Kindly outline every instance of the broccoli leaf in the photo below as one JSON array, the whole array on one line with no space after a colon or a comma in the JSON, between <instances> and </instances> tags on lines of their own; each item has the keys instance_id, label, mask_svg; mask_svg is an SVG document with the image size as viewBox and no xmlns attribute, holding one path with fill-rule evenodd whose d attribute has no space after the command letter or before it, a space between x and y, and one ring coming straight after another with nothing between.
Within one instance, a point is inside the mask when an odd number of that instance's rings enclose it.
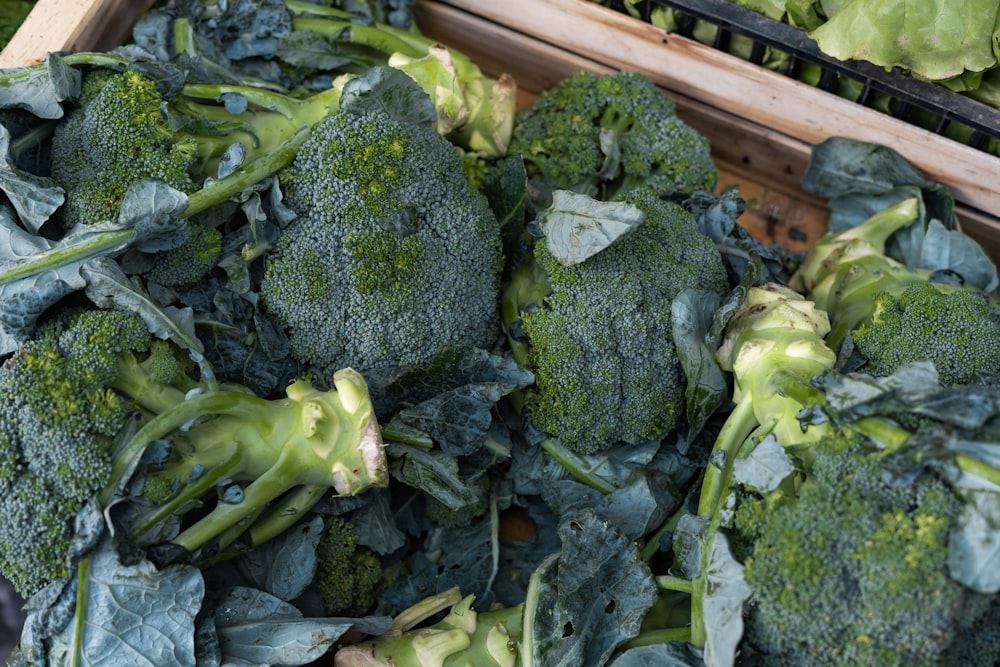
<instances>
[{"instance_id":1,"label":"broccoli leaf","mask_svg":"<svg viewBox=\"0 0 1000 667\"><path fill-rule=\"evenodd\" d=\"M736 652L743 635L743 605L751 597L751 590L743 575L744 568L732 555L728 542L722 533L717 533L712 541L706 568L707 585L702 608L706 635L705 654L705 665L731 665L735 663Z\"/></svg>"},{"instance_id":2,"label":"broccoli leaf","mask_svg":"<svg viewBox=\"0 0 1000 667\"><path fill-rule=\"evenodd\" d=\"M99 548L80 564L78 607L75 620L52 638L48 658L53 664L67 664L125 666L170 664L180 666L195 665L194 642L195 620L205 593L203 576L195 567L176 564L159 571L146 560L130 566L120 563L111 539L106 539Z\"/></svg>"},{"instance_id":3,"label":"broccoli leaf","mask_svg":"<svg viewBox=\"0 0 1000 667\"><path fill-rule=\"evenodd\" d=\"M552 192L552 205L537 215L536 221L546 238L546 247L563 266L571 266L582 262L604 249L645 221L645 213L634 205L619 201L602 201L566 190L557 190Z\"/></svg>"},{"instance_id":4,"label":"broccoli leaf","mask_svg":"<svg viewBox=\"0 0 1000 667\"><path fill-rule=\"evenodd\" d=\"M80 91L81 75L77 70L63 62L58 56L48 54L43 65L8 69L0 73L0 108L22 108L40 118L51 119L61 118L64 112L61 103L66 100L77 97Z\"/></svg>"},{"instance_id":5,"label":"broccoli leaf","mask_svg":"<svg viewBox=\"0 0 1000 667\"><path fill-rule=\"evenodd\" d=\"M603 665L620 645L637 634L643 617L656 601L656 585L646 563L641 559L634 543L608 522L590 511L580 511L564 517L559 529L563 547L556 558L546 559L536 574L540 585L533 590L530 586L526 606L535 605L534 613L526 613L525 622L531 625L524 630L531 636L525 647L535 664L554 665Z\"/></svg>"},{"instance_id":6,"label":"broccoli leaf","mask_svg":"<svg viewBox=\"0 0 1000 667\"><path fill-rule=\"evenodd\" d=\"M375 110L384 113L397 120L417 124L437 124L438 115L433 102L426 92L411 78L400 70L388 67L373 67L360 76L350 79L344 86L340 104L342 110L352 113L364 113L370 110Z\"/></svg>"},{"instance_id":7,"label":"broccoli leaf","mask_svg":"<svg viewBox=\"0 0 1000 667\"><path fill-rule=\"evenodd\" d=\"M763 494L770 492L778 488L783 480L787 478L795 469L794 465L787 452L781 445L775 435L771 433L755 446L748 456L738 456L734 462L734 479L739 483L754 489Z\"/></svg>"},{"instance_id":8,"label":"broccoli leaf","mask_svg":"<svg viewBox=\"0 0 1000 667\"><path fill-rule=\"evenodd\" d=\"M675 298L671 305L672 333L677 355L685 374L686 386L687 419L689 426L689 438L693 439L700 433L709 418L727 397L728 383L714 355L721 338L712 326L720 304L720 298L716 293L702 290L686 289Z\"/></svg>"},{"instance_id":9,"label":"broccoli leaf","mask_svg":"<svg viewBox=\"0 0 1000 667\"><path fill-rule=\"evenodd\" d=\"M132 311L141 317L152 334L163 339L168 339L200 359L203 347L194 330L193 314L190 308L160 307L139 287L128 278L115 261L105 257L101 257L90 261L82 268L81 272L87 280L86 293L97 306L106 308L117 307Z\"/></svg>"},{"instance_id":10,"label":"broccoli leaf","mask_svg":"<svg viewBox=\"0 0 1000 667\"><path fill-rule=\"evenodd\" d=\"M55 211L65 201L65 193L52 178L38 176L18 169L10 155L10 134L4 126L0 124L0 188L18 213L22 222L32 233L36 233Z\"/></svg>"},{"instance_id":11,"label":"broccoli leaf","mask_svg":"<svg viewBox=\"0 0 1000 667\"><path fill-rule=\"evenodd\" d=\"M264 592L250 588L236 587L225 591L216 599L211 601L211 615L222 656L222 664L236 666L305 664L320 659L346 631L353 629L366 634L382 634L391 628L391 619L387 617L349 618L305 618L296 607ZM168 661L155 664L174 664Z\"/></svg>"},{"instance_id":12,"label":"broccoli leaf","mask_svg":"<svg viewBox=\"0 0 1000 667\"><path fill-rule=\"evenodd\" d=\"M316 516L299 524L239 558L231 565L227 563L205 574L215 588L227 582L230 586L242 585L263 591L281 600L291 601L302 595L312 582L316 568L316 547L322 534L323 518Z\"/></svg>"},{"instance_id":13,"label":"broccoli leaf","mask_svg":"<svg viewBox=\"0 0 1000 667\"><path fill-rule=\"evenodd\" d=\"M979 592L993 594L1000 592L1000 494L995 490L965 492L966 498L956 527L949 536L948 563L950 575L959 582Z\"/></svg>"},{"instance_id":14,"label":"broccoli leaf","mask_svg":"<svg viewBox=\"0 0 1000 667\"><path fill-rule=\"evenodd\" d=\"M704 660L700 655L696 655L692 645L682 642L668 642L661 644L644 646L628 649L609 663L609 667L700 667L705 664Z\"/></svg>"}]
</instances>

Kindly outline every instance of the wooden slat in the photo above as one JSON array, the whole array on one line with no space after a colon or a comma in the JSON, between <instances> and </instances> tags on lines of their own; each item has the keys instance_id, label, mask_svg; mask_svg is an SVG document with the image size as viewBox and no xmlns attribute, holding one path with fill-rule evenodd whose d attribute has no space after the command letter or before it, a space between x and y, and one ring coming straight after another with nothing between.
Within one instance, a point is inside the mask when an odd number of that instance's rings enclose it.
<instances>
[{"instance_id":1,"label":"wooden slat","mask_svg":"<svg viewBox=\"0 0 1000 667\"><path fill-rule=\"evenodd\" d=\"M1000 188L995 187L1000 171L1000 159L867 108L685 38L667 34L653 26L585 0L505 0L501 2L482 2L478 0L448 0L444 3L610 67L643 71L664 87L710 106L811 144L838 134L894 147L930 177L949 186L962 204L994 216L1000 213ZM494 57L507 58L502 51Z\"/></svg>"},{"instance_id":2,"label":"wooden slat","mask_svg":"<svg viewBox=\"0 0 1000 667\"><path fill-rule=\"evenodd\" d=\"M18 31L0 54L0 68L15 67L39 62L48 52L72 51L108 50L126 41L135 22L153 4L153 0L39 0Z\"/></svg>"}]
</instances>

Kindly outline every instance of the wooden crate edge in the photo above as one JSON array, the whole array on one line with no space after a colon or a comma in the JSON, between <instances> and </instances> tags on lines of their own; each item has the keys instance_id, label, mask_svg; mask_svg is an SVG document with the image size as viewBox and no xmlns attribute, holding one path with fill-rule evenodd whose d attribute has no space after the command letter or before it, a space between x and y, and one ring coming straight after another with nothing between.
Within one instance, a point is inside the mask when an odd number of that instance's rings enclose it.
<instances>
[{"instance_id":1,"label":"wooden crate edge","mask_svg":"<svg viewBox=\"0 0 1000 667\"><path fill-rule=\"evenodd\" d=\"M1000 190L990 187L990 175L1000 172L1000 159L904 122L677 35L669 35L655 27L586 0L507 0L503 3L484 3L473 0L442 0L449 5L613 68L642 70L664 87L812 144L832 136L846 136L894 147L929 177L947 185L961 203L993 218L1000 213Z\"/></svg>"},{"instance_id":2,"label":"wooden crate edge","mask_svg":"<svg viewBox=\"0 0 1000 667\"><path fill-rule=\"evenodd\" d=\"M102 51L111 49L127 40L135 23L153 4L153 0L38 0L36 5L7 46L0 54L0 68L16 67L39 62L48 52L69 51Z\"/></svg>"}]
</instances>

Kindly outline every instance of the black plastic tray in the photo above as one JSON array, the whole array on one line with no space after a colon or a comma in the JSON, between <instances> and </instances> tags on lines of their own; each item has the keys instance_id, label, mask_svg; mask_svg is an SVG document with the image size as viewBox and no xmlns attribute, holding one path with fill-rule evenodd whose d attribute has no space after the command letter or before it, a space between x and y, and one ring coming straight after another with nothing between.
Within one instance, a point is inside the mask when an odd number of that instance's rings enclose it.
<instances>
[{"instance_id":1,"label":"black plastic tray","mask_svg":"<svg viewBox=\"0 0 1000 667\"><path fill-rule=\"evenodd\" d=\"M781 73L798 79L803 63L810 63L822 68L817 86L827 91L836 91L842 76L860 84L860 92L850 97L858 104L889 111L892 116L982 150L996 151L1000 143L1000 110L935 84L913 78L897 70L890 70L862 61L841 61L824 54L803 31L724 0L647 0L643 5L644 16L639 17L648 22L656 7L677 9L679 34L690 38L698 21L711 23L717 28L712 46L728 53L732 35L740 35L753 40L749 60L761 65L769 48L788 55ZM610 0L609 7L626 13L622 0Z\"/></svg>"}]
</instances>

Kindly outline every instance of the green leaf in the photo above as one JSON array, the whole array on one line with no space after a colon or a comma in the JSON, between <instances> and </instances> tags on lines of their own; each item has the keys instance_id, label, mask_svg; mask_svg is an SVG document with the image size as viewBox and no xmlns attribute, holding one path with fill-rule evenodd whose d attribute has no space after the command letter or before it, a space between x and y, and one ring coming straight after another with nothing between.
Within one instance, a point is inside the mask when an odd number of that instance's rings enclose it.
<instances>
[{"instance_id":1,"label":"green leaf","mask_svg":"<svg viewBox=\"0 0 1000 667\"><path fill-rule=\"evenodd\" d=\"M78 96L80 91L81 75L76 69L62 62L60 58L52 54L48 54L44 63L33 66L7 69L0 72L0 108L22 108L40 118L57 119L63 116L62 102Z\"/></svg>"},{"instance_id":2,"label":"green leaf","mask_svg":"<svg viewBox=\"0 0 1000 667\"><path fill-rule=\"evenodd\" d=\"M222 654L222 664L231 666L280 665L297 665L310 663L322 657L345 632L353 629L365 634L380 634L388 631L392 622L389 617L345 618L307 618L294 606L262 591L243 587L234 587L224 592L213 604L211 613ZM156 664L177 664L167 661Z\"/></svg>"},{"instance_id":3,"label":"green leaf","mask_svg":"<svg viewBox=\"0 0 1000 667\"><path fill-rule=\"evenodd\" d=\"M713 321L720 304L720 297L715 293L702 290L686 289L675 298L671 305L672 333L677 355L685 375L686 387L687 420L689 425L689 439L694 439L701 431L709 418L728 396L728 383L714 355L720 341L713 334Z\"/></svg>"},{"instance_id":4,"label":"green leaf","mask_svg":"<svg viewBox=\"0 0 1000 667\"><path fill-rule=\"evenodd\" d=\"M795 466L785 450L772 433L759 442L747 456L737 457L734 462L734 480L759 492L765 494L778 488L783 480L795 471Z\"/></svg>"},{"instance_id":5,"label":"green leaf","mask_svg":"<svg viewBox=\"0 0 1000 667\"><path fill-rule=\"evenodd\" d=\"M849 0L823 25L809 33L822 51L840 60L860 59L887 68L900 67L917 77L936 81L958 76L967 71L980 72L998 65L994 45L999 7L995 0L974 0L958 3L945 0Z\"/></svg>"},{"instance_id":6,"label":"green leaf","mask_svg":"<svg viewBox=\"0 0 1000 667\"><path fill-rule=\"evenodd\" d=\"M966 492L966 499L956 527L949 536L948 563L950 575L962 584L982 593L994 594L1000 591L1000 492L993 490Z\"/></svg>"},{"instance_id":7,"label":"green leaf","mask_svg":"<svg viewBox=\"0 0 1000 667\"><path fill-rule=\"evenodd\" d=\"M563 546L556 560L547 560L541 567L539 588L529 588L529 596L536 596L525 606L534 605L532 613L525 617L531 619L530 627L524 629L532 637L524 649L532 652L533 665L553 666L603 665L620 645L638 634L643 617L656 601L657 593L655 581L633 542L607 521L587 510L566 516L558 528Z\"/></svg>"},{"instance_id":8,"label":"green leaf","mask_svg":"<svg viewBox=\"0 0 1000 667\"><path fill-rule=\"evenodd\" d=\"M104 667L128 667L170 665L183 667L195 665L194 645L195 619L204 597L205 589L201 572L192 566L174 565L159 571L147 560L129 566L120 562L110 539L106 539L101 547L81 562L78 580L80 602L73 621L52 639L48 657L53 665L100 665Z\"/></svg>"},{"instance_id":9,"label":"green leaf","mask_svg":"<svg viewBox=\"0 0 1000 667\"><path fill-rule=\"evenodd\" d=\"M141 317L152 334L162 339L168 339L199 357L203 351L203 347L194 330L193 312L190 308L162 307L155 303L147 293L129 279L115 261L105 257L99 257L87 263L80 271L87 281L86 294L98 306L104 308L116 307L134 312Z\"/></svg>"},{"instance_id":10,"label":"green leaf","mask_svg":"<svg viewBox=\"0 0 1000 667\"><path fill-rule=\"evenodd\" d=\"M373 67L360 76L350 79L344 86L340 104L342 110L352 113L378 112L387 114L394 119L415 124L436 124L438 116L433 102L414 80L399 70L388 67Z\"/></svg>"},{"instance_id":11,"label":"green leaf","mask_svg":"<svg viewBox=\"0 0 1000 667\"><path fill-rule=\"evenodd\" d=\"M557 190L552 192L552 205L537 216L536 221L546 238L546 247L563 266L571 266L582 262L604 249L645 221L645 214L635 205L617 201L600 201L587 196L564 190Z\"/></svg>"},{"instance_id":12,"label":"green leaf","mask_svg":"<svg viewBox=\"0 0 1000 667\"><path fill-rule=\"evenodd\" d=\"M38 176L18 169L10 155L10 135L6 128L0 125L0 188L17 212L21 221L29 231L35 234L65 200L65 191L51 178Z\"/></svg>"}]
</instances>

